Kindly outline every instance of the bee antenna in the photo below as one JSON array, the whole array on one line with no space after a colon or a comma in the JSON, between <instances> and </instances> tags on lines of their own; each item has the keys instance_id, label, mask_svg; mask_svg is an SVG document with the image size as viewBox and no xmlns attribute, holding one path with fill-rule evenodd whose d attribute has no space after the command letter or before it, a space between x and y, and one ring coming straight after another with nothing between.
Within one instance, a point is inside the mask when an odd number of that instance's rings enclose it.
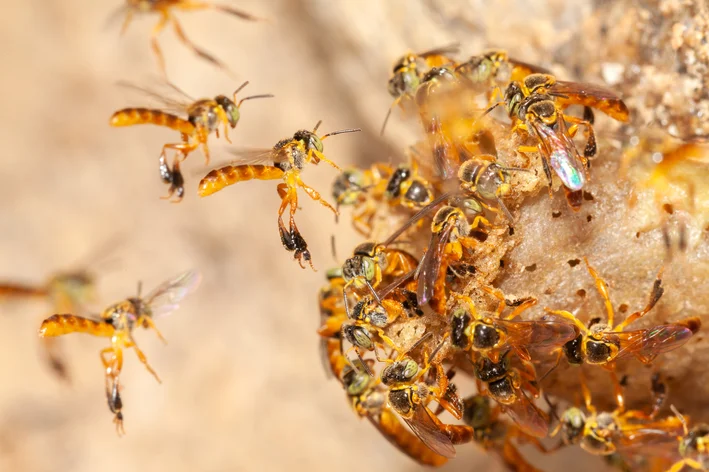
<instances>
[{"instance_id":1,"label":"bee antenna","mask_svg":"<svg viewBox=\"0 0 709 472\"><path fill-rule=\"evenodd\" d=\"M351 128L349 129L344 129L332 132L325 135L321 137L320 138L321 141L330 136L341 134L359 132L363 130L360 128Z\"/></svg>"},{"instance_id":2,"label":"bee antenna","mask_svg":"<svg viewBox=\"0 0 709 472\"><path fill-rule=\"evenodd\" d=\"M337 264L338 260L336 249L336 247L335 234L331 234L331 254L335 263ZM337 219L338 218L336 214L336 221Z\"/></svg>"},{"instance_id":3,"label":"bee antenna","mask_svg":"<svg viewBox=\"0 0 709 472\"><path fill-rule=\"evenodd\" d=\"M315 126L312 132L315 134L322 122L322 120L319 120Z\"/></svg>"},{"instance_id":4,"label":"bee antenna","mask_svg":"<svg viewBox=\"0 0 709 472\"><path fill-rule=\"evenodd\" d=\"M237 108L240 107L243 102L247 100L263 98L272 98L275 96L272 94L261 94L259 95L249 96L242 99L238 102L237 107ZM235 95L236 97L236 92ZM235 97L234 100L235 102Z\"/></svg>"},{"instance_id":5,"label":"bee antenna","mask_svg":"<svg viewBox=\"0 0 709 472\"><path fill-rule=\"evenodd\" d=\"M679 411L672 403L670 406L671 410L682 424L683 426L685 436L686 435L688 434L688 426L687 421L684 417Z\"/></svg>"},{"instance_id":6,"label":"bee antenna","mask_svg":"<svg viewBox=\"0 0 709 472\"><path fill-rule=\"evenodd\" d=\"M237 94L246 87L249 83L249 81L246 81L236 89L233 94L234 98L234 102Z\"/></svg>"},{"instance_id":7,"label":"bee antenna","mask_svg":"<svg viewBox=\"0 0 709 472\"><path fill-rule=\"evenodd\" d=\"M488 108L482 113L481 118L485 116L491 112L496 108L499 106L504 104L506 102L502 102L502 101L496 103L490 107Z\"/></svg>"},{"instance_id":8,"label":"bee antenna","mask_svg":"<svg viewBox=\"0 0 709 472\"><path fill-rule=\"evenodd\" d=\"M142 281L138 281L137 288L137 298L139 298L141 297L142 289Z\"/></svg>"},{"instance_id":9,"label":"bee antenna","mask_svg":"<svg viewBox=\"0 0 709 472\"><path fill-rule=\"evenodd\" d=\"M499 207L505 215L509 222L512 223L514 222L514 218L513 216L502 200L499 196L496 196L495 198L497 202Z\"/></svg>"}]
</instances>

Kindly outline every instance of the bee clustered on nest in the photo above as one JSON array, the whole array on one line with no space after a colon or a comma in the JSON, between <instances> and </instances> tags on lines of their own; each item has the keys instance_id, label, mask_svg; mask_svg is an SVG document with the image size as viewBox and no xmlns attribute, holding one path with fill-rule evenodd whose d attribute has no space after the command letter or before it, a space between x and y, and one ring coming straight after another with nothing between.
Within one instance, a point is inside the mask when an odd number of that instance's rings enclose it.
<instances>
[{"instance_id":1,"label":"bee clustered on nest","mask_svg":"<svg viewBox=\"0 0 709 472\"><path fill-rule=\"evenodd\" d=\"M352 226L365 238L383 239L359 244L341 267L330 270L319 296L322 344L327 371L341 382L356 414L369 420L390 442L419 463L438 466L455 456L455 445L474 442L495 453L513 470L537 470L518 452L517 445L529 444L546 453L574 444L592 454L612 458L613 463L630 470L644 470L650 465L678 472L685 466L708 470L707 426L693 426L672 406L672 414L663 414L668 387L658 372L648 387L648 408L626 408L623 379L617 375L616 363L633 359L649 366L657 356L682 346L701 328L700 318L690 317L641 329L632 325L653 309L664 293L661 270L653 280L640 281L649 293L647 303L618 322L607 284L582 256L607 313L584 322L561 307L547 307L534 314L538 293L505 293L496 286L505 269L505 256L523 240L526 228L516 219L526 203L546 188L554 200L562 190L572 214L579 214L585 201L595 199L587 190L599 144L594 128L595 109L617 121L629 122L630 112L616 92L599 85L561 81L545 69L510 58L504 51L489 51L461 63L452 57L455 46L415 54L410 52L397 62L388 86L397 106L421 119L424 138L409 149L407 163L396 166L379 162L366 169L346 169L335 181L332 193L339 206L352 207ZM686 187L685 201L693 201L694 176L705 170L709 147L699 140L678 143L667 137L658 144L652 131L627 139L626 153L619 165L626 177L637 169L636 156L654 153L664 157L664 165L631 177L638 190L652 188L659 214L676 185ZM584 402L561 411L541 392L550 373L579 376ZM612 382L616 407L602 408L593 402L585 371L603 370ZM477 393L460 391L452 381L457 372L470 376L477 385ZM668 444L654 453L641 446ZM438 418L444 411L451 414L455 423ZM666 217L656 224L667 228Z\"/></svg>"}]
</instances>

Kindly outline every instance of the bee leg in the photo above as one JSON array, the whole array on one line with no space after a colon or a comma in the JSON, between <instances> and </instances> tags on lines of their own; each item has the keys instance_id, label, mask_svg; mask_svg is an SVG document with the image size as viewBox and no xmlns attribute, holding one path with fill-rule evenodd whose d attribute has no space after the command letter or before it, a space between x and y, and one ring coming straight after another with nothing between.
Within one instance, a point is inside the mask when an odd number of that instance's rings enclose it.
<instances>
[{"instance_id":1,"label":"bee leg","mask_svg":"<svg viewBox=\"0 0 709 472\"><path fill-rule=\"evenodd\" d=\"M230 6L214 4L207 2L193 1L185 0L180 2L175 6L181 10L197 10L212 9L236 16L244 20L251 21L258 21L262 19L238 9L233 8Z\"/></svg>"},{"instance_id":2,"label":"bee leg","mask_svg":"<svg viewBox=\"0 0 709 472\"><path fill-rule=\"evenodd\" d=\"M159 161L159 169L162 181L170 186L167 195L159 198L164 199L171 199L175 193L178 198L170 201L173 203L179 203L182 199L184 195L184 179L180 169L180 158L176 155L173 162L173 166L171 169L166 161L165 156L161 154Z\"/></svg>"},{"instance_id":3,"label":"bee leg","mask_svg":"<svg viewBox=\"0 0 709 472\"><path fill-rule=\"evenodd\" d=\"M335 215L339 215L339 212L326 201L325 201L317 191L303 182L299 177L297 181L299 186L303 189L310 198L320 203L324 206L332 211Z\"/></svg>"},{"instance_id":4,"label":"bee leg","mask_svg":"<svg viewBox=\"0 0 709 472\"><path fill-rule=\"evenodd\" d=\"M117 434L120 436L124 435L125 431L123 426L122 401L120 394L120 387L118 377L110 376L106 376L106 392L108 405L111 412L114 413L114 419L113 421L116 425Z\"/></svg>"},{"instance_id":5,"label":"bee leg","mask_svg":"<svg viewBox=\"0 0 709 472\"><path fill-rule=\"evenodd\" d=\"M667 472L681 472L685 467L689 467L693 469L701 471L705 470L702 464L697 461L693 459L686 458L674 464Z\"/></svg>"},{"instance_id":6,"label":"bee leg","mask_svg":"<svg viewBox=\"0 0 709 472\"><path fill-rule=\"evenodd\" d=\"M596 155L597 149L596 139L592 124L592 120L581 119L573 116L564 115L564 120L575 124L569 128L569 134L573 137L577 130L579 125L584 126L584 132L587 142L584 152L584 159L587 166L588 164L588 159ZM584 114L586 116L585 111Z\"/></svg>"},{"instance_id":7,"label":"bee leg","mask_svg":"<svg viewBox=\"0 0 709 472\"><path fill-rule=\"evenodd\" d=\"M625 330L623 329L636 320L642 317L652 309L660 299L664 293L664 289L662 286L662 281L661 276L662 270L660 270L655 281L654 282L649 301L642 311L632 313L621 323L612 330L618 332Z\"/></svg>"},{"instance_id":8,"label":"bee leg","mask_svg":"<svg viewBox=\"0 0 709 472\"><path fill-rule=\"evenodd\" d=\"M147 317L145 317L144 322L149 328L154 330L161 341L165 344L167 344L166 340L156 326L154 322L151 318Z\"/></svg>"},{"instance_id":9,"label":"bee leg","mask_svg":"<svg viewBox=\"0 0 709 472\"><path fill-rule=\"evenodd\" d=\"M109 347L104 349L100 352L100 356L105 369L106 369L106 376L112 376L117 377L120 373L122 369L123 360L122 353L122 349L117 349L113 347Z\"/></svg>"},{"instance_id":10,"label":"bee leg","mask_svg":"<svg viewBox=\"0 0 709 472\"><path fill-rule=\"evenodd\" d=\"M159 68L164 78L167 78L166 66L162 52L157 39L159 34L164 28L170 20L170 15L165 9L160 12L160 18L154 27L151 34L151 47L157 59Z\"/></svg>"},{"instance_id":11,"label":"bee leg","mask_svg":"<svg viewBox=\"0 0 709 472\"><path fill-rule=\"evenodd\" d=\"M190 49L198 56L214 65L222 70L229 71L227 66L219 60L214 57L213 55L198 47L188 38L178 21L173 16L172 20L173 26L176 34L182 43Z\"/></svg>"},{"instance_id":12,"label":"bee leg","mask_svg":"<svg viewBox=\"0 0 709 472\"><path fill-rule=\"evenodd\" d=\"M134 13L132 9L129 9L126 14L120 30L120 35L124 35L129 25L132 21Z\"/></svg>"},{"instance_id":13,"label":"bee leg","mask_svg":"<svg viewBox=\"0 0 709 472\"><path fill-rule=\"evenodd\" d=\"M587 258L584 256L584 261L590 274L594 280L597 290L603 299L607 314L607 322L610 327L614 327L614 312L611 300L610 299L607 285L594 269L590 265ZM624 322L623 326L629 324Z\"/></svg>"},{"instance_id":14,"label":"bee leg","mask_svg":"<svg viewBox=\"0 0 709 472\"><path fill-rule=\"evenodd\" d=\"M283 247L290 252L294 252L294 257L302 268L306 268L304 262L308 262L312 270L316 271L312 262L312 258L305 241L294 222L289 229L286 228L281 218L279 218L278 223L280 236Z\"/></svg>"},{"instance_id":15,"label":"bee leg","mask_svg":"<svg viewBox=\"0 0 709 472\"><path fill-rule=\"evenodd\" d=\"M319 160L324 162L330 165L336 169L340 171L342 171L342 170L339 166L329 159L324 156L324 154L316 150L311 151L316 155Z\"/></svg>"},{"instance_id":16,"label":"bee leg","mask_svg":"<svg viewBox=\"0 0 709 472\"><path fill-rule=\"evenodd\" d=\"M125 348L133 348L135 352L141 363L143 363L147 370L154 376L158 383L162 383L162 381L154 370L149 364L145 355L139 348L133 340L125 341Z\"/></svg>"}]
</instances>

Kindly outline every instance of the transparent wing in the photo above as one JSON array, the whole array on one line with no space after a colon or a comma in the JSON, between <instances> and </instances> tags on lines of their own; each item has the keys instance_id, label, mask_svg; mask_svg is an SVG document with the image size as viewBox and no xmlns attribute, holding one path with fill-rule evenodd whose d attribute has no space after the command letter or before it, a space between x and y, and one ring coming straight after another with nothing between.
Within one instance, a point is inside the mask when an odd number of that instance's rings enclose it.
<instances>
[{"instance_id":1,"label":"transparent wing","mask_svg":"<svg viewBox=\"0 0 709 472\"><path fill-rule=\"evenodd\" d=\"M416 275L417 283L417 296L419 305L423 306L429 302L433 295L435 284L439 275L443 250L450 236L453 225L448 225L444 230L439 233L432 233L428 249L421 260L418 267Z\"/></svg>"},{"instance_id":2,"label":"transparent wing","mask_svg":"<svg viewBox=\"0 0 709 472\"><path fill-rule=\"evenodd\" d=\"M618 94L611 89L600 85L579 82L557 81L549 90L549 95L558 95L557 102L568 105L577 104L595 108L607 114L617 120L625 122L629 119L629 110Z\"/></svg>"},{"instance_id":3,"label":"transparent wing","mask_svg":"<svg viewBox=\"0 0 709 472\"><path fill-rule=\"evenodd\" d=\"M567 134L564 120L560 118L555 127L550 127L539 121L534 119L527 121L528 129L541 142L540 150L562 182L569 189L575 191L582 189L585 182L585 167L572 140Z\"/></svg>"},{"instance_id":4,"label":"transparent wing","mask_svg":"<svg viewBox=\"0 0 709 472\"><path fill-rule=\"evenodd\" d=\"M430 56L451 54L456 53L460 51L460 43L454 43L447 45L416 54L421 57L426 58Z\"/></svg>"},{"instance_id":5,"label":"transparent wing","mask_svg":"<svg viewBox=\"0 0 709 472\"><path fill-rule=\"evenodd\" d=\"M437 425L441 422L434 419L429 409L421 405L416 405L414 409L413 416L410 420L405 418L404 419L416 436L433 451L442 456L449 458L453 458L456 454L455 449L450 439Z\"/></svg>"},{"instance_id":6,"label":"transparent wing","mask_svg":"<svg viewBox=\"0 0 709 472\"><path fill-rule=\"evenodd\" d=\"M232 148L227 151L238 158L229 160L222 160L209 167L208 172L230 166L251 165L267 165L271 166L275 163L281 162L283 159L280 153L275 153L273 149L259 148ZM192 175L197 176L206 175L204 169L192 171Z\"/></svg>"},{"instance_id":7,"label":"transparent wing","mask_svg":"<svg viewBox=\"0 0 709 472\"><path fill-rule=\"evenodd\" d=\"M127 81L119 81L116 85L134 91L151 98L158 102L163 110L168 111L182 113L186 113L190 105L196 101L188 96L178 88L172 84L165 84L168 88L177 92L181 95L180 99L168 97L167 94L156 91L146 87L142 87Z\"/></svg>"},{"instance_id":8,"label":"transparent wing","mask_svg":"<svg viewBox=\"0 0 709 472\"><path fill-rule=\"evenodd\" d=\"M518 401L508 405L501 405L505 411L510 417L520 428L524 432L534 437L543 438L548 435L549 421L545 414L535 406L529 398L520 390Z\"/></svg>"},{"instance_id":9,"label":"transparent wing","mask_svg":"<svg viewBox=\"0 0 709 472\"><path fill-rule=\"evenodd\" d=\"M608 333L604 334L604 338L616 343L620 346L619 351L613 360L618 360L632 356L636 356L650 360L658 355L680 347L690 339L693 333L690 329L684 326L673 324L661 325L648 329L639 330L616 333Z\"/></svg>"},{"instance_id":10,"label":"transparent wing","mask_svg":"<svg viewBox=\"0 0 709 472\"><path fill-rule=\"evenodd\" d=\"M145 302L150 306L153 316L163 316L177 309L181 300L196 289L201 280L201 273L197 271L191 270L181 274L174 278L163 283L157 287L144 298Z\"/></svg>"},{"instance_id":11,"label":"transparent wing","mask_svg":"<svg viewBox=\"0 0 709 472\"><path fill-rule=\"evenodd\" d=\"M508 62L513 65L513 66L522 70L524 75L529 75L535 73L543 74L547 74L551 75L552 73L551 71L545 68L512 58L508 58Z\"/></svg>"},{"instance_id":12,"label":"transparent wing","mask_svg":"<svg viewBox=\"0 0 709 472\"><path fill-rule=\"evenodd\" d=\"M509 335L509 344L522 347L530 350L549 351L562 346L577 336L576 328L569 323L560 321L550 320L526 321L512 321L495 319L493 323L499 327Z\"/></svg>"}]
</instances>

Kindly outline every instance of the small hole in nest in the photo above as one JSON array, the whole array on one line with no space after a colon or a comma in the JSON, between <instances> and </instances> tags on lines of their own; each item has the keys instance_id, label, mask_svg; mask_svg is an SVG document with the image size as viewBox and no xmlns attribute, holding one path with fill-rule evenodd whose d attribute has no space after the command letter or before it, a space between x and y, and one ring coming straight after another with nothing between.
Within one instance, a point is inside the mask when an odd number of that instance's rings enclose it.
<instances>
[{"instance_id":1,"label":"small hole in nest","mask_svg":"<svg viewBox=\"0 0 709 472\"><path fill-rule=\"evenodd\" d=\"M499 263L500 267L500 268L504 268L505 266L504 260L501 259Z\"/></svg>"},{"instance_id":2,"label":"small hole in nest","mask_svg":"<svg viewBox=\"0 0 709 472\"><path fill-rule=\"evenodd\" d=\"M674 210L672 205L667 203L662 205L662 209L667 213L671 215L672 214L674 213Z\"/></svg>"},{"instance_id":3,"label":"small hole in nest","mask_svg":"<svg viewBox=\"0 0 709 472\"><path fill-rule=\"evenodd\" d=\"M636 233L635 237L638 238L640 238L640 232L636 232Z\"/></svg>"},{"instance_id":4,"label":"small hole in nest","mask_svg":"<svg viewBox=\"0 0 709 472\"><path fill-rule=\"evenodd\" d=\"M510 236L514 235L514 228L511 226L510 225L508 232L508 233Z\"/></svg>"},{"instance_id":5,"label":"small hole in nest","mask_svg":"<svg viewBox=\"0 0 709 472\"><path fill-rule=\"evenodd\" d=\"M549 288L547 288L542 292L546 295L550 295L553 294L553 290L552 289L548 287Z\"/></svg>"},{"instance_id":6,"label":"small hole in nest","mask_svg":"<svg viewBox=\"0 0 709 472\"><path fill-rule=\"evenodd\" d=\"M552 212L552 218L557 218L561 216L561 211L556 211Z\"/></svg>"},{"instance_id":7,"label":"small hole in nest","mask_svg":"<svg viewBox=\"0 0 709 472\"><path fill-rule=\"evenodd\" d=\"M593 216L589 214L588 216L587 214L587 219L586 217L587 222L591 222L593 218Z\"/></svg>"},{"instance_id":8,"label":"small hole in nest","mask_svg":"<svg viewBox=\"0 0 709 472\"><path fill-rule=\"evenodd\" d=\"M618 311L621 313L625 313L627 312L629 307L627 304L624 303L619 306Z\"/></svg>"},{"instance_id":9,"label":"small hole in nest","mask_svg":"<svg viewBox=\"0 0 709 472\"><path fill-rule=\"evenodd\" d=\"M470 233L470 236L481 242L485 242L488 238L488 234L484 232L475 230Z\"/></svg>"},{"instance_id":10,"label":"small hole in nest","mask_svg":"<svg viewBox=\"0 0 709 472\"><path fill-rule=\"evenodd\" d=\"M582 298L586 296L586 291L584 289L580 289L576 292L577 296L578 296Z\"/></svg>"},{"instance_id":11,"label":"small hole in nest","mask_svg":"<svg viewBox=\"0 0 709 472\"><path fill-rule=\"evenodd\" d=\"M591 193L583 191L583 199L587 201L593 201L594 199L593 195Z\"/></svg>"},{"instance_id":12,"label":"small hole in nest","mask_svg":"<svg viewBox=\"0 0 709 472\"><path fill-rule=\"evenodd\" d=\"M579 264L581 262L580 259L574 259L572 260L568 260L567 262L572 268Z\"/></svg>"},{"instance_id":13,"label":"small hole in nest","mask_svg":"<svg viewBox=\"0 0 709 472\"><path fill-rule=\"evenodd\" d=\"M534 272L537 268L537 267L536 263L525 267L525 270L530 272Z\"/></svg>"}]
</instances>

